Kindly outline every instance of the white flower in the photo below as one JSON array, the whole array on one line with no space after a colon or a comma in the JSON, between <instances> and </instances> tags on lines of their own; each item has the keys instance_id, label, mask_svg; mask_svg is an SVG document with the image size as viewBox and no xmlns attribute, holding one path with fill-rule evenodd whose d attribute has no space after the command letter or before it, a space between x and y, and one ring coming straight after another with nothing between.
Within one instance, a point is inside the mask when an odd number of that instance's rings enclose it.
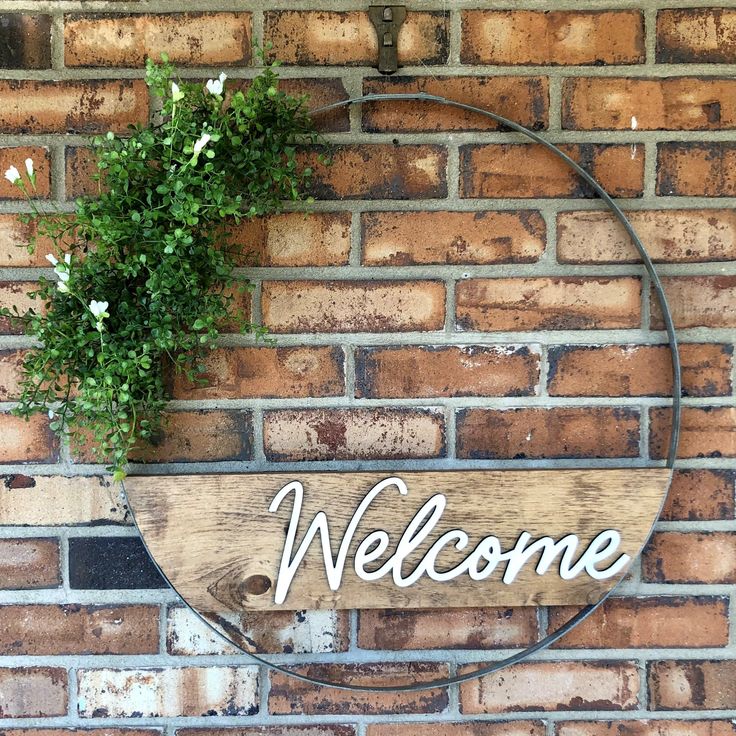
<instances>
[{"instance_id":1,"label":"white flower","mask_svg":"<svg viewBox=\"0 0 736 736\"><path fill-rule=\"evenodd\" d=\"M10 166L5 173L5 177L11 184L15 184L22 178L18 170L15 166Z\"/></svg>"},{"instance_id":2,"label":"white flower","mask_svg":"<svg viewBox=\"0 0 736 736\"><path fill-rule=\"evenodd\" d=\"M91 300L89 306L90 311L98 320L102 320L107 316L109 316L106 311L109 305L107 301L103 301Z\"/></svg>"},{"instance_id":3,"label":"white flower","mask_svg":"<svg viewBox=\"0 0 736 736\"><path fill-rule=\"evenodd\" d=\"M185 97L184 93L180 91L179 85L175 82L171 82L171 87L172 99L174 103L179 101Z\"/></svg>"},{"instance_id":4,"label":"white flower","mask_svg":"<svg viewBox=\"0 0 736 736\"><path fill-rule=\"evenodd\" d=\"M71 253L65 253L63 262L60 262L53 254L47 254L46 258L54 267L54 272L59 280L57 287L62 293L67 293L69 290L66 282L68 282L70 278Z\"/></svg>"},{"instance_id":5,"label":"white flower","mask_svg":"<svg viewBox=\"0 0 736 736\"><path fill-rule=\"evenodd\" d=\"M214 80L212 79L208 80L205 86L208 92L213 95L221 95L223 91L225 79L226 80L228 76L224 73L220 73L218 80Z\"/></svg>"},{"instance_id":6,"label":"white flower","mask_svg":"<svg viewBox=\"0 0 736 736\"><path fill-rule=\"evenodd\" d=\"M30 157L25 160L25 167L29 178L33 177L34 172L34 168L33 161Z\"/></svg>"},{"instance_id":7,"label":"white flower","mask_svg":"<svg viewBox=\"0 0 736 736\"><path fill-rule=\"evenodd\" d=\"M48 413L48 417L49 419L53 419L55 415L53 410L49 409Z\"/></svg>"},{"instance_id":8,"label":"white flower","mask_svg":"<svg viewBox=\"0 0 736 736\"><path fill-rule=\"evenodd\" d=\"M210 141L211 137L209 134L205 133L195 142L193 149L194 154L196 155L200 153L206 144Z\"/></svg>"}]
</instances>

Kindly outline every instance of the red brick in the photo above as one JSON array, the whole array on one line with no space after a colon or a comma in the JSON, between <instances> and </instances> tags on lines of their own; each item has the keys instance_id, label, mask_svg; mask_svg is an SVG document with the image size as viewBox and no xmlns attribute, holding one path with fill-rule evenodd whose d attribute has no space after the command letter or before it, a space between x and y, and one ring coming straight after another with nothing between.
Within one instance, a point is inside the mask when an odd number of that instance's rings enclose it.
<instances>
[{"instance_id":1,"label":"red brick","mask_svg":"<svg viewBox=\"0 0 736 736\"><path fill-rule=\"evenodd\" d=\"M67 712L67 672L62 668L39 667L27 667L25 668L0 668L0 718L24 718L65 716Z\"/></svg>"},{"instance_id":2,"label":"red brick","mask_svg":"<svg viewBox=\"0 0 736 736\"><path fill-rule=\"evenodd\" d=\"M0 267L48 267L49 264L45 257L49 253L54 252L53 242L49 237L37 235L38 227L38 221L22 222L18 214L0 214ZM26 246L34 239L34 254L29 253Z\"/></svg>"},{"instance_id":3,"label":"red brick","mask_svg":"<svg viewBox=\"0 0 736 736\"><path fill-rule=\"evenodd\" d=\"M732 709L736 707L736 661L699 661L668 661L649 663L648 668L648 681L650 692L650 710L711 710Z\"/></svg>"},{"instance_id":4,"label":"red brick","mask_svg":"<svg viewBox=\"0 0 736 736\"><path fill-rule=\"evenodd\" d=\"M244 222L232 230L231 242L242 249L244 265L252 265L266 267L301 267L340 266L347 265L350 249L350 236L351 218L350 213L324 213L312 212L307 216L302 213L286 213Z\"/></svg>"},{"instance_id":5,"label":"red brick","mask_svg":"<svg viewBox=\"0 0 736 736\"><path fill-rule=\"evenodd\" d=\"M525 647L535 642L539 635L536 609L532 607L518 608L476 608L441 610L382 610L370 609L360 611L358 646L367 649L397 650L408 649L489 649Z\"/></svg>"},{"instance_id":6,"label":"red brick","mask_svg":"<svg viewBox=\"0 0 736 736\"><path fill-rule=\"evenodd\" d=\"M356 395L360 397L379 398L394 398L466 396L517 396L534 395L539 379L539 354L531 351L527 347L477 346L418 346L362 348L356 354Z\"/></svg>"},{"instance_id":7,"label":"red brick","mask_svg":"<svg viewBox=\"0 0 736 736\"><path fill-rule=\"evenodd\" d=\"M551 277L547 278L508 278L470 279L459 281L456 288L457 320L458 327L463 330L498 331L607 329L639 327L641 320L640 280L632 277Z\"/></svg>"},{"instance_id":8,"label":"red brick","mask_svg":"<svg viewBox=\"0 0 736 736\"><path fill-rule=\"evenodd\" d=\"M0 111L0 125L6 133L104 133L110 130L119 133L125 132L129 124L146 123L148 113L148 95L145 83L141 80L30 81L26 80L0 81L0 95L4 103Z\"/></svg>"},{"instance_id":9,"label":"red brick","mask_svg":"<svg viewBox=\"0 0 736 736\"><path fill-rule=\"evenodd\" d=\"M460 147L461 196L468 198L538 198L562 197L591 198L598 196L567 164L539 144L469 144ZM615 197L639 197L643 192L644 146L633 148L628 145L584 144L560 144L560 149L594 176L607 192Z\"/></svg>"},{"instance_id":10,"label":"red brick","mask_svg":"<svg viewBox=\"0 0 736 736\"><path fill-rule=\"evenodd\" d=\"M82 718L97 717L126 718L185 717L252 715L258 711L258 669L253 666L213 666L205 667L138 669L82 669L78 671L79 691L79 714Z\"/></svg>"},{"instance_id":11,"label":"red brick","mask_svg":"<svg viewBox=\"0 0 736 736\"><path fill-rule=\"evenodd\" d=\"M272 672L268 706L270 714L277 715L320 715L429 713L442 712L448 705L447 689L427 690L415 693L369 692L347 692L333 688L317 687L277 672ZM428 663L399 663L346 665L328 664L316 664L295 668L299 672L318 678L332 681L380 686L386 686L430 681L448 677L448 665Z\"/></svg>"},{"instance_id":12,"label":"red brick","mask_svg":"<svg viewBox=\"0 0 736 736\"><path fill-rule=\"evenodd\" d=\"M371 212L362 214L363 264L368 265L472 264L519 263L533 263L544 254L546 239L546 227L542 217L537 211L503 212L484 211L478 212Z\"/></svg>"},{"instance_id":13,"label":"red brick","mask_svg":"<svg viewBox=\"0 0 736 736\"><path fill-rule=\"evenodd\" d=\"M652 259L657 262L688 263L736 260L736 213L731 210L730 209L633 211L625 213ZM641 259L623 225L611 214L604 212L563 212L557 216L557 258L562 263L639 263Z\"/></svg>"},{"instance_id":14,"label":"red brick","mask_svg":"<svg viewBox=\"0 0 736 736\"><path fill-rule=\"evenodd\" d=\"M681 329L692 327L727 328L736 327L736 276L698 276L694 277L668 277L662 279L669 307L676 327ZM656 297L652 293L652 328L663 329L663 323Z\"/></svg>"},{"instance_id":15,"label":"red brick","mask_svg":"<svg viewBox=\"0 0 736 736\"><path fill-rule=\"evenodd\" d=\"M469 409L459 410L457 417L457 453L460 458L481 459L566 458L600 458L637 457L639 453L639 414L634 410L603 407L566 407L547 409L529 408L505 410Z\"/></svg>"},{"instance_id":16,"label":"red brick","mask_svg":"<svg viewBox=\"0 0 736 736\"><path fill-rule=\"evenodd\" d=\"M5 539L0 539L0 588L13 590L24 589L55 588L61 584L59 543L57 539L44 538L34 539L30 538L16 539Z\"/></svg>"},{"instance_id":17,"label":"red brick","mask_svg":"<svg viewBox=\"0 0 736 736\"><path fill-rule=\"evenodd\" d=\"M696 721L691 719L680 721L659 719L655 720L629 720L598 722L583 721L577 722L566 722L557 724L554 736L734 736L736 732L736 723L723 720L719 721L711 720Z\"/></svg>"},{"instance_id":18,"label":"red brick","mask_svg":"<svg viewBox=\"0 0 736 736\"><path fill-rule=\"evenodd\" d=\"M331 166L327 167L317 162L317 152L305 152L301 159L304 164L313 167L312 193L316 198L329 200L380 199L394 200L443 198L447 196L446 168L447 162L447 152L444 147L436 145L399 145L385 144L355 145L345 144L330 148Z\"/></svg>"},{"instance_id":19,"label":"red brick","mask_svg":"<svg viewBox=\"0 0 736 736\"><path fill-rule=\"evenodd\" d=\"M544 736L546 732L544 725L541 721L522 721L504 722L475 721L459 723L443 722L381 723L371 723L367 725L366 736L437 736L441 733L445 736Z\"/></svg>"},{"instance_id":20,"label":"red brick","mask_svg":"<svg viewBox=\"0 0 736 736\"><path fill-rule=\"evenodd\" d=\"M430 458L445 456L444 420L442 414L433 410L398 408L361 409L315 409L270 411L265 413L263 431L266 457L273 461Z\"/></svg>"},{"instance_id":21,"label":"red brick","mask_svg":"<svg viewBox=\"0 0 736 736\"><path fill-rule=\"evenodd\" d=\"M0 605L0 654L8 656L29 655L92 654L156 654L159 647L158 636L159 606L142 605L122 606L39 605Z\"/></svg>"},{"instance_id":22,"label":"red brick","mask_svg":"<svg viewBox=\"0 0 736 736\"><path fill-rule=\"evenodd\" d=\"M58 437L49 429L49 419L44 415L35 415L27 420L21 417L14 416L8 412L0 412L0 435L4 439L0 448L0 462L9 463L24 463L28 462L47 463L57 461L59 448Z\"/></svg>"},{"instance_id":23,"label":"red brick","mask_svg":"<svg viewBox=\"0 0 736 736\"><path fill-rule=\"evenodd\" d=\"M343 395L345 390L343 353L340 348L327 346L305 347L224 347L216 349L206 357L203 363L205 370L200 376L208 381L206 386L197 386L190 383L180 374L173 380L173 398L185 399L290 398L294 397L309 398Z\"/></svg>"},{"instance_id":24,"label":"red brick","mask_svg":"<svg viewBox=\"0 0 736 736\"><path fill-rule=\"evenodd\" d=\"M469 10L462 13L462 38L461 59L463 63L501 65L566 65L633 64L642 63L645 57L643 17L638 10L593 12L511 10Z\"/></svg>"},{"instance_id":25,"label":"red brick","mask_svg":"<svg viewBox=\"0 0 736 736\"><path fill-rule=\"evenodd\" d=\"M97 167L97 158L92 148L77 146L67 146L65 150L65 175L67 200L87 196L97 196L106 189L103 182L94 179L100 172Z\"/></svg>"},{"instance_id":26,"label":"red brick","mask_svg":"<svg viewBox=\"0 0 736 736\"><path fill-rule=\"evenodd\" d=\"M548 80L544 77L425 77L403 76L399 78L367 78L363 84L363 94L408 93L421 92L442 97L491 111L537 131L548 127L549 111L549 97ZM448 130L499 130L501 126L492 120L477 113L439 104L423 102L399 102L371 103L363 106L363 130L370 132L430 132Z\"/></svg>"},{"instance_id":27,"label":"red brick","mask_svg":"<svg viewBox=\"0 0 736 736\"><path fill-rule=\"evenodd\" d=\"M35 197L46 198L50 195L50 178L51 158L48 148L40 146L24 146L20 147L0 147L0 173L4 174L10 166L15 166L22 175L28 189ZM3 175L0 179L0 199L9 200L24 200L25 196L16 185L10 183ZM34 164L34 169L36 173L36 191L33 192L25 174L25 162L26 158L31 158ZM11 236L4 221L1 238L4 242L6 237L17 237L18 230ZM3 253L0 257L4 262L7 258L5 254L7 245L3 243L0 247ZM18 216L4 215L4 219L10 219ZM17 249L16 253L20 254L21 250Z\"/></svg>"},{"instance_id":28,"label":"red brick","mask_svg":"<svg viewBox=\"0 0 736 736\"><path fill-rule=\"evenodd\" d=\"M15 68L28 70L33 69L47 69L51 67L51 15L33 15L22 13L2 13L0 17L0 28L3 38L3 44L0 53L0 68L9 69Z\"/></svg>"},{"instance_id":29,"label":"red brick","mask_svg":"<svg viewBox=\"0 0 736 736\"><path fill-rule=\"evenodd\" d=\"M10 350L0 350L0 401L11 401L18 397L20 392L21 368L23 360L28 351L20 350L8 349Z\"/></svg>"},{"instance_id":30,"label":"red brick","mask_svg":"<svg viewBox=\"0 0 736 736\"><path fill-rule=\"evenodd\" d=\"M205 409L194 411L165 411L162 432L149 443L143 443L132 452L130 461L146 463L179 462L209 462L247 460L252 458L252 421L250 411L236 410ZM82 446L76 445L71 449L76 462L89 463L105 462L94 451L89 442Z\"/></svg>"},{"instance_id":31,"label":"red brick","mask_svg":"<svg viewBox=\"0 0 736 736\"><path fill-rule=\"evenodd\" d=\"M729 197L736 196L736 143L718 142L710 143L688 142L671 142L658 145L657 195L690 196Z\"/></svg>"},{"instance_id":32,"label":"red brick","mask_svg":"<svg viewBox=\"0 0 736 736\"><path fill-rule=\"evenodd\" d=\"M177 728L175 732L176 736L356 736L355 727L351 725L317 723L306 725L285 725L247 726L229 727Z\"/></svg>"},{"instance_id":33,"label":"red brick","mask_svg":"<svg viewBox=\"0 0 736 736\"><path fill-rule=\"evenodd\" d=\"M670 349L666 346L625 345L591 346L566 346L551 346L549 353L548 388L551 396L670 396L672 391L672 365ZM731 380L733 349L731 345L713 344L680 344L683 385L683 395L701 397L730 395L732 389Z\"/></svg>"},{"instance_id":34,"label":"red brick","mask_svg":"<svg viewBox=\"0 0 736 736\"><path fill-rule=\"evenodd\" d=\"M736 457L736 407L697 407L689 406L682 409L680 440L678 450L678 458L721 457ZM660 459L665 457L670 439L671 419L672 415L670 408L653 408L651 412L649 444L651 457Z\"/></svg>"},{"instance_id":35,"label":"red brick","mask_svg":"<svg viewBox=\"0 0 736 736\"><path fill-rule=\"evenodd\" d=\"M682 9L662 9L657 12L657 38L656 57L658 63L736 63L736 11L732 8L684 8Z\"/></svg>"},{"instance_id":36,"label":"red brick","mask_svg":"<svg viewBox=\"0 0 736 736\"><path fill-rule=\"evenodd\" d=\"M349 97L342 79L336 78L316 77L318 78L294 78L280 79L278 86L280 90L296 97L306 97L306 107L310 112ZM347 105L333 110L312 115L319 132L348 132L350 128L350 113Z\"/></svg>"},{"instance_id":37,"label":"red brick","mask_svg":"<svg viewBox=\"0 0 736 736\"><path fill-rule=\"evenodd\" d=\"M184 13L113 15L66 15L64 26L64 64L69 67L142 67L148 57L158 60L161 50L165 49L171 61L180 66L244 65L249 63L251 56L251 13Z\"/></svg>"},{"instance_id":38,"label":"red brick","mask_svg":"<svg viewBox=\"0 0 736 736\"><path fill-rule=\"evenodd\" d=\"M31 298L28 294L38 289L38 283L34 281L0 281L0 308L6 308L14 312L16 307L19 315L25 315L31 308L35 311L42 311L42 302ZM0 335L17 334L22 334L22 326L15 323L4 317L0 317Z\"/></svg>"},{"instance_id":39,"label":"red brick","mask_svg":"<svg viewBox=\"0 0 736 736\"><path fill-rule=\"evenodd\" d=\"M664 508L660 516L661 520L690 520L695 521L729 519L733 519L735 514L734 491L736 476L733 471L723 470L675 470Z\"/></svg>"},{"instance_id":40,"label":"red brick","mask_svg":"<svg viewBox=\"0 0 736 736\"><path fill-rule=\"evenodd\" d=\"M366 12L352 12L275 10L266 12L264 18L264 41L272 43L271 56L287 64L352 66L375 66L378 55L378 44L375 30ZM424 12L416 10L408 13L398 38L399 60L401 65L436 65L445 63L448 56L448 14L441 12Z\"/></svg>"},{"instance_id":41,"label":"red brick","mask_svg":"<svg viewBox=\"0 0 736 736\"><path fill-rule=\"evenodd\" d=\"M642 577L645 582L664 583L684 583L729 584L736 583L736 534L727 532L682 532L668 531L655 533L642 554Z\"/></svg>"},{"instance_id":42,"label":"red brick","mask_svg":"<svg viewBox=\"0 0 736 736\"><path fill-rule=\"evenodd\" d=\"M736 126L736 80L704 77L672 77L661 79L597 78L566 79L563 84L562 128L584 130L714 130L731 129Z\"/></svg>"},{"instance_id":43,"label":"red brick","mask_svg":"<svg viewBox=\"0 0 736 736\"><path fill-rule=\"evenodd\" d=\"M639 675L635 663L610 661L612 662L559 662L525 663L506 668L501 672L462 684L460 688L460 703L463 714L471 714L534 711L590 710L603 711L632 710L638 706ZM480 665L473 664L473 670Z\"/></svg>"},{"instance_id":44,"label":"red brick","mask_svg":"<svg viewBox=\"0 0 736 736\"><path fill-rule=\"evenodd\" d=\"M347 611L327 610L299 611L247 611L226 616L228 636L247 652L286 654L341 652L347 650L349 643L349 621ZM170 608L167 623L167 650L169 654L186 656L207 655L234 655L239 650L217 634L197 616L187 609L178 606ZM216 621L215 615L205 613L205 618ZM223 619L219 617L220 626Z\"/></svg>"},{"instance_id":45,"label":"red brick","mask_svg":"<svg viewBox=\"0 0 736 736\"><path fill-rule=\"evenodd\" d=\"M442 282L417 280L409 281L272 281L263 283L262 296L263 323L273 333L293 333L394 332L442 330L445 317L445 288Z\"/></svg>"},{"instance_id":46,"label":"red brick","mask_svg":"<svg viewBox=\"0 0 736 736\"><path fill-rule=\"evenodd\" d=\"M659 597L641 598L614 598L607 601L593 614L564 637L555 647L566 649L686 648L691 647L719 647L728 645L729 629L729 607L727 598L705 597ZM578 612L579 607L550 607L549 618L549 630L553 631L563 625Z\"/></svg>"}]
</instances>

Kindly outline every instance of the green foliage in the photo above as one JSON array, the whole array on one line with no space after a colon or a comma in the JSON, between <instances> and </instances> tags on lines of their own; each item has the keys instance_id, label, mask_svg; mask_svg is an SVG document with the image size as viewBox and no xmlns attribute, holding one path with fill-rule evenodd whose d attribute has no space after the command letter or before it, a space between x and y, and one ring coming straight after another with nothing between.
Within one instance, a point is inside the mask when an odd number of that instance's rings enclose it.
<instances>
[{"instance_id":1,"label":"green foliage","mask_svg":"<svg viewBox=\"0 0 736 736\"><path fill-rule=\"evenodd\" d=\"M164 56L162 65L147 63L147 83L162 107L157 120L146 127L134 127L128 137L108 136L94 140L101 192L97 197L77 200L74 215L36 213L40 234L53 238L60 260L54 263L58 280L42 278L33 296L45 306L22 315L4 310L2 316L14 318L41 346L30 350L22 366L22 393L15 413L26 418L37 412L50 412L53 430L94 448L120 479L132 448L160 430L162 412L167 402L166 377L169 372L183 373L191 381L199 380L201 358L213 347L224 324L234 322L245 332L263 333L234 308L235 293L251 285L235 268L243 263L243 253L229 240L226 230L241 220L280 211L283 202L302 200L313 172L298 163L297 145L319 141L303 102L278 90L276 69L270 65L243 90L225 94L223 77L206 85L171 81L173 70ZM29 176L15 183L30 194L36 185Z\"/></svg>"}]
</instances>

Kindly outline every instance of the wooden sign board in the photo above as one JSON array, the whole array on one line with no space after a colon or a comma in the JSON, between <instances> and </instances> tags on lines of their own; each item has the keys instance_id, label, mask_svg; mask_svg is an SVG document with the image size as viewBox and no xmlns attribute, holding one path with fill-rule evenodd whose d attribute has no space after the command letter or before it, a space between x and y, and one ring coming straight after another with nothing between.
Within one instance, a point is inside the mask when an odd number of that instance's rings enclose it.
<instances>
[{"instance_id":1,"label":"wooden sign board","mask_svg":"<svg viewBox=\"0 0 736 736\"><path fill-rule=\"evenodd\" d=\"M129 501L148 549L179 594L195 609L206 612L294 610L336 608L401 608L583 604L599 600L626 572L649 536L666 494L672 471L657 469L570 470L325 473L288 473L131 477L125 480Z\"/></svg>"}]
</instances>

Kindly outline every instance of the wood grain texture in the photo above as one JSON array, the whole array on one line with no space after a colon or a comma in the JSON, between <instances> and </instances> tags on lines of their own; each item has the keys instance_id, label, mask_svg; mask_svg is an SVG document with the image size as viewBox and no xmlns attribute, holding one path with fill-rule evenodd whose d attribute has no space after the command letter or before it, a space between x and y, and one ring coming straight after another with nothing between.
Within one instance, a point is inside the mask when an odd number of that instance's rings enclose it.
<instances>
[{"instance_id":1,"label":"wood grain texture","mask_svg":"<svg viewBox=\"0 0 736 736\"><path fill-rule=\"evenodd\" d=\"M273 514L267 509L280 488L297 479L304 485L304 502L296 540L297 546L316 513L323 510L328 516L333 557L354 511L371 488L392 473L289 473L128 477L125 486L136 521L150 552L181 596L197 610L218 616L230 611L338 608L403 608L582 604L598 600L625 572L600 582L583 572L571 580L562 580L555 564L545 575L536 574L534 557L511 585L501 582L505 562L486 580L474 581L467 574L442 583L424 576L408 588L397 587L389 574L375 581L360 580L353 567L353 554L367 533L381 528L390 534L391 547L370 570L389 557L405 528L424 502L439 492L446 496L447 508L429 537L405 563L409 571L441 534L452 529L464 529L471 541L464 554L446 546L438 558L438 569L447 570L458 564L483 537L495 535L505 551L513 547L521 532L558 539L571 532L580 538L580 553L599 532L610 529L621 532L620 552L636 559L661 508L672 475L669 469L581 469L577 470L397 472L410 491L403 497L394 486L381 492L366 511L350 546L340 589L332 592L327 582L319 535L314 539L295 576L284 604L274 603L274 589L294 499L290 495Z\"/></svg>"}]
</instances>

